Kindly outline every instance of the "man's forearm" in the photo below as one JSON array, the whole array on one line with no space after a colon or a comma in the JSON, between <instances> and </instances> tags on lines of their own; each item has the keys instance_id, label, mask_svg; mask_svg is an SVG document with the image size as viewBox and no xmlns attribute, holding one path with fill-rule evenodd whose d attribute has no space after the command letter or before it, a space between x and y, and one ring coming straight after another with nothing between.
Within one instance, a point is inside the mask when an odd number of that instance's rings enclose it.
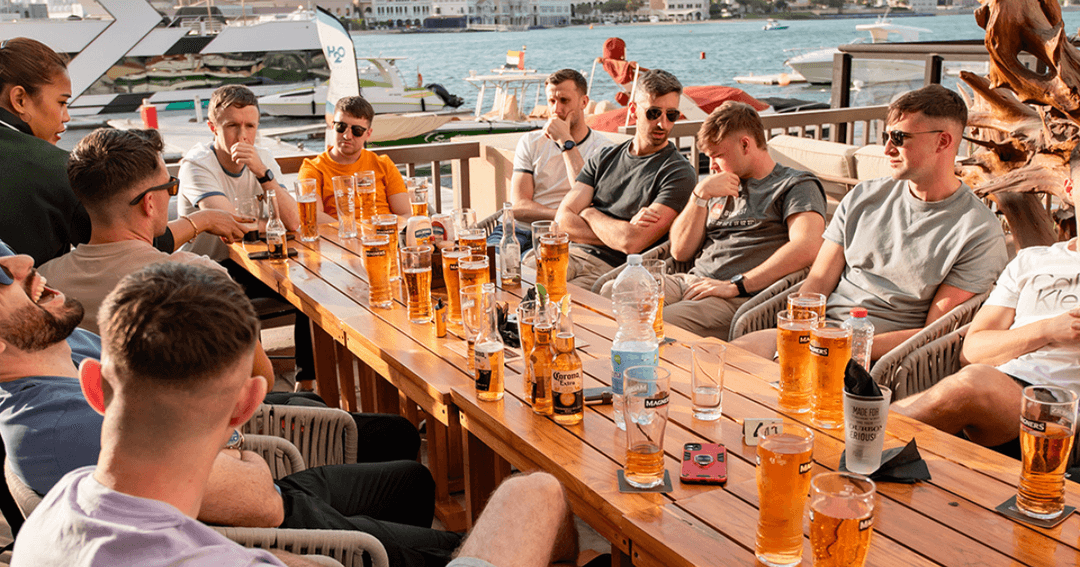
<instances>
[{"instance_id":1,"label":"man's forearm","mask_svg":"<svg viewBox=\"0 0 1080 567\"><path fill-rule=\"evenodd\" d=\"M569 212L561 207L554 220L557 222L559 231L567 233L571 242L580 244L603 245L603 241L599 239L590 226L580 215Z\"/></svg>"},{"instance_id":2,"label":"man's forearm","mask_svg":"<svg viewBox=\"0 0 1080 567\"><path fill-rule=\"evenodd\" d=\"M871 356L872 360L877 360L912 336L923 330L923 328L910 329L887 332L879 334L875 334L873 341Z\"/></svg>"},{"instance_id":3,"label":"man's forearm","mask_svg":"<svg viewBox=\"0 0 1080 567\"><path fill-rule=\"evenodd\" d=\"M709 208L697 206L692 198L672 223L670 232L671 248L671 256L678 261L689 261L701 246L705 236L705 225Z\"/></svg>"},{"instance_id":4,"label":"man's forearm","mask_svg":"<svg viewBox=\"0 0 1080 567\"><path fill-rule=\"evenodd\" d=\"M605 214L595 209L587 209L583 214L583 218L600 241L605 245L615 250L628 254L636 254L641 252L656 240L649 241L649 229Z\"/></svg>"},{"instance_id":5,"label":"man's forearm","mask_svg":"<svg viewBox=\"0 0 1080 567\"><path fill-rule=\"evenodd\" d=\"M816 250L807 250L805 243L791 241L785 244L763 262L754 268L744 273L744 286L751 292L763 290L785 276L808 266L812 263L816 255Z\"/></svg>"},{"instance_id":6,"label":"man's forearm","mask_svg":"<svg viewBox=\"0 0 1080 567\"><path fill-rule=\"evenodd\" d=\"M236 451L223 450L215 460L197 519L207 523L247 527L278 527L284 520L283 500L276 489L267 464L258 454L248 451L243 452L238 459Z\"/></svg>"},{"instance_id":7,"label":"man's forearm","mask_svg":"<svg viewBox=\"0 0 1080 567\"><path fill-rule=\"evenodd\" d=\"M515 220L527 223L544 220L556 220L557 209L550 208L530 199L519 199L513 203L513 211Z\"/></svg>"},{"instance_id":8,"label":"man's forearm","mask_svg":"<svg viewBox=\"0 0 1080 567\"><path fill-rule=\"evenodd\" d=\"M1001 330L983 330L970 332L963 343L963 357L967 362L994 365L1002 364L1046 346L1049 342L1039 330L1044 321L1038 321L1015 329Z\"/></svg>"}]
</instances>

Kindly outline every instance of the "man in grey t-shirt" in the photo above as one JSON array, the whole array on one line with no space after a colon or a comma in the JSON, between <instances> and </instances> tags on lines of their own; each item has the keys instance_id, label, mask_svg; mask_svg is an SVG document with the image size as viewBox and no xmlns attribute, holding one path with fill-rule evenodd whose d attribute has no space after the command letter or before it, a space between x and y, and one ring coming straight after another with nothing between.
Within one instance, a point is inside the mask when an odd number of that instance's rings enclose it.
<instances>
[{"instance_id":1,"label":"man in grey t-shirt","mask_svg":"<svg viewBox=\"0 0 1080 567\"><path fill-rule=\"evenodd\" d=\"M711 158L713 174L699 181L690 200L673 223L671 229L671 254L677 260L688 261L701 252L689 274L669 275L665 280L665 322L704 336L713 336L726 340L734 312L751 296L791 272L801 270L811 264L821 244L825 222L826 200L822 184L811 174L778 165L769 155L760 116L750 105L729 100L713 111L698 131L698 147Z\"/></svg>"},{"instance_id":2,"label":"man in grey t-shirt","mask_svg":"<svg viewBox=\"0 0 1080 567\"><path fill-rule=\"evenodd\" d=\"M670 224L689 198L696 180L694 169L667 138L680 113L678 109L682 86L672 74L661 70L650 70L639 78L637 94L628 109L636 115L637 131L634 138L622 144L605 148L586 163L570 192L561 201L555 219L560 230L569 234L571 242L567 279L571 283L588 289L604 273L625 262L626 254L637 254L666 237Z\"/></svg>"},{"instance_id":3,"label":"man in grey t-shirt","mask_svg":"<svg viewBox=\"0 0 1080 567\"><path fill-rule=\"evenodd\" d=\"M825 233L824 241L801 291L827 294L827 319L844 320L852 307L865 306L875 327L872 356L875 360L966 300L989 289L1008 262L1003 233L995 216L954 174L953 165L967 117L966 105L956 93L935 84L905 94L890 105L884 138L893 176L860 183L841 203ZM743 336L734 343L768 357L775 352L775 330Z\"/></svg>"}]
</instances>

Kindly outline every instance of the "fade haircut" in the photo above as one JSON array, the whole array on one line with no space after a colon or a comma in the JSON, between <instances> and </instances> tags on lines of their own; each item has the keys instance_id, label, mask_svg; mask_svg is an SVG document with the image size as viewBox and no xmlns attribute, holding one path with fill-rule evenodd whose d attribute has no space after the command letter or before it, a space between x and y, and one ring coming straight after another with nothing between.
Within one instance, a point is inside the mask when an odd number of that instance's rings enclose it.
<instances>
[{"instance_id":1,"label":"fade haircut","mask_svg":"<svg viewBox=\"0 0 1080 567\"><path fill-rule=\"evenodd\" d=\"M99 313L103 354L108 356L119 379L129 383L189 391L198 390L226 372L253 349L259 333L259 323L253 307L241 287L222 271L200 266L168 262L151 265L125 277L105 299Z\"/></svg>"},{"instance_id":2,"label":"fade haircut","mask_svg":"<svg viewBox=\"0 0 1080 567\"><path fill-rule=\"evenodd\" d=\"M132 187L155 174L160 164L159 156L165 146L158 130L121 130L109 128L98 128L79 141L69 157L67 168L68 176L72 189L81 202L89 208L108 203L124 195Z\"/></svg>"},{"instance_id":3,"label":"fade haircut","mask_svg":"<svg viewBox=\"0 0 1080 567\"><path fill-rule=\"evenodd\" d=\"M905 93L889 105L887 123L892 124L900 120L906 115L917 112L921 113L927 117L945 119L957 123L962 130L967 125L968 110L963 100L957 93L938 84L933 84Z\"/></svg>"},{"instance_id":4,"label":"fade haircut","mask_svg":"<svg viewBox=\"0 0 1080 567\"><path fill-rule=\"evenodd\" d=\"M218 123L222 111L229 107L242 108L249 106L255 106L258 110L258 100L254 93L247 87L240 85L226 85L215 90L212 94L208 108L208 114L211 121Z\"/></svg>"},{"instance_id":5,"label":"fade haircut","mask_svg":"<svg viewBox=\"0 0 1080 567\"><path fill-rule=\"evenodd\" d=\"M588 88L588 84L584 76L576 70L567 68L555 72L548 76L545 82L545 86L550 85L556 85L566 81L573 81L578 90L581 95L587 94Z\"/></svg>"},{"instance_id":6,"label":"fade haircut","mask_svg":"<svg viewBox=\"0 0 1080 567\"><path fill-rule=\"evenodd\" d=\"M654 69L646 72L639 77L637 90L635 98L637 102L648 102L648 98L655 98L666 95L671 93L682 94L683 88L679 80L672 74L666 71L658 69Z\"/></svg>"},{"instance_id":7,"label":"fade haircut","mask_svg":"<svg viewBox=\"0 0 1080 567\"><path fill-rule=\"evenodd\" d=\"M372 105L361 96L350 96L339 99L335 105L335 112L341 112L355 119L364 119L371 123L375 114Z\"/></svg>"},{"instance_id":8,"label":"fade haircut","mask_svg":"<svg viewBox=\"0 0 1080 567\"><path fill-rule=\"evenodd\" d=\"M67 68L67 59L44 44L35 40L23 37L0 40L0 91L16 86L22 86L31 97L35 97L42 86L50 83Z\"/></svg>"},{"instance_id":9,"label":"fade haircut","mask_svg":"<svg viewBox=\"0 0 1080 567\"><path fill-rule=\"evenodd\" d=\"M697 134L697 141L699 148L720 143L722 139L731 134L741 133L751 136L759 148L764 149L766 145L764 128L759 114L753 107L746 103L734 101L726 101L711 112L704 122Z\"/></svg>"}]
</instances>

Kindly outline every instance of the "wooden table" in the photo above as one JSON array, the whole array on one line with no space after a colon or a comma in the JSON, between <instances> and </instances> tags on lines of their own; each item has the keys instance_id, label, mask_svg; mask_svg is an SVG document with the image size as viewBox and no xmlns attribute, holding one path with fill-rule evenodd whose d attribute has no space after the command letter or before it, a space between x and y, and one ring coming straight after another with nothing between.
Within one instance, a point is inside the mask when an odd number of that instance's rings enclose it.
<instances>
[{"instance_id":1,"label":"wooden table","mask_svg":"<svg viewBox=\"0 0 1080 567\"><path fill-rule=\"evenodd\" d=\"M317 325L382 379L370 387L381 405L391 406L395 388L434 417L443 433L431 442L446 445L445 456L434 460L432 474L454 474L453 439L460 432L469 519L478 513L492 486L509 472L509 464L521 470L545 470L555 475L567 488L575 512L612 543L615 563L642 565L724 565L756 563L753 551L757 517L755 470L756 448L743 445L741 423L745 418L779 416L776 390L768 383L779 378L776 364L729 346L722 419L710 423L694 419L690 412L689 350L677 344L661 347L662 365L671 370L673 392L665 444L665 465L675 485L671 494L621 494L614 479L624 460L625 434L614 426L611 406L588 406L581 425L564 427L547 418L535 416L524 401L520 362L510 362L506 371L506 397L500 402L479 402L462 358L450 345L457 337L435 338L432 325L410 324L402 304L388 310L368 308L365 276L353 241L338 242L335 230L324 228L320 243L296 243L301 255L283 267L236 258L310 315ZM1074 515L1052 530L1031 527L996 514L993 508L1015 494L1020 463L892 413L888 423L886 447L898 446L915 437L934 480L913 485L881 484L868 565L1080 565L1080 518ZM608 300L572 287L575 324L588 387L610 383L609 349L616 327ZM728 483L722 487L683 485L677 481L684 442L719 442L728 447ZM814 456L816 473L836 469L843 446L842 433L816 429ZM685 343L698 337L668 325L667 335ZM517 303L523 289L499 290L499 300ZM1069 481L1067 501L1080 505L1080 486ZM809 541L805 540L804 564L809 565ZM806 415L784 417L807 423Z\"/></svg>"}]
</instances>

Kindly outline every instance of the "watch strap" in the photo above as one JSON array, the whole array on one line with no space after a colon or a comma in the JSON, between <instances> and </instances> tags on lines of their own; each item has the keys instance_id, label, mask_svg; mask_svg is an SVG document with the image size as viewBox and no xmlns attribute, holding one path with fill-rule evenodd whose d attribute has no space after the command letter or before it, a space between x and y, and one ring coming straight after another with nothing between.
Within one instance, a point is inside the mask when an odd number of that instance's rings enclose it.
<instances>
[{"instance_id":1,"label":"watch strap","mask_svg":"<svg viewBox=\"0 0 1080 567\"><path fill-rule=\"evenodd\" d=\"M743 274L738 274L730 280L737 288L739 292L739 297L749 297L750 295L745 287Z\"/></svg>"},{"instance_id":2,"label":"watch strap","mask_svg":"<svg viewBox=\"0 0 1080 567\"><path fill-rule=\"evenodd\" d=\"M274 179L273 170L268 168L265 173L262 177L257 177L257 183L263 184L270 181Z\"/></svg>"}]
</instances>

